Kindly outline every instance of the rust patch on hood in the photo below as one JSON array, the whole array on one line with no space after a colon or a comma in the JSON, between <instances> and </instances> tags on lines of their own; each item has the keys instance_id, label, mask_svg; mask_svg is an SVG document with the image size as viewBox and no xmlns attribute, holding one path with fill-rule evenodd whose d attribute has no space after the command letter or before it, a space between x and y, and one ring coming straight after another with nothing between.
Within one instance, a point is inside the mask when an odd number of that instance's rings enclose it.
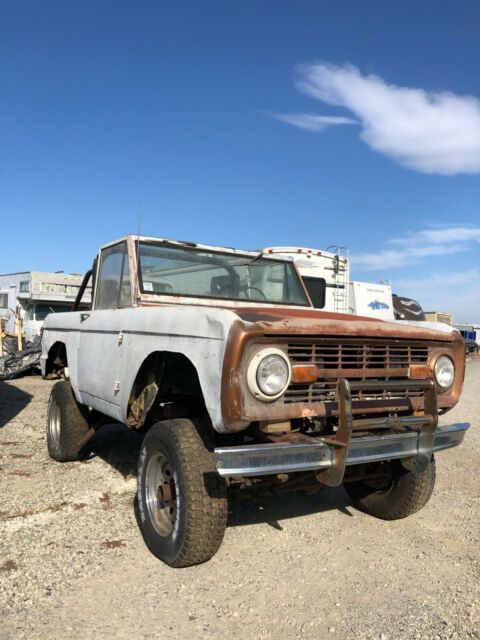
<instances>
[{"instance_id":1,"label":"rust patch on hood","mask_svg":"<svg viewBox=\"0 0 480 640\"><path fill-rule=\"evenodd\" d=\"M235 313L245 322L256 324L266 335L314 335L380 337L397 339L445 341L451 342L456 338L452 334L437 330L405 324L374 319L367 317L319 311L311 309L289 308L284 307L278 308L273 307L269 309L247 307L235 309Z\"/></svg>"}]
</instances>

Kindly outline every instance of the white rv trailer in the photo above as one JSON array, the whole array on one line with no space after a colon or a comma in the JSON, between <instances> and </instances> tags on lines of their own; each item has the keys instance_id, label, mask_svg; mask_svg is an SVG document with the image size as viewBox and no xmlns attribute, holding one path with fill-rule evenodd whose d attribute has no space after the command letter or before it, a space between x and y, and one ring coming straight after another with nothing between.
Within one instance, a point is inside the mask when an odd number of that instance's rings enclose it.
<instances>
[{"instance_id":1,"label":"white rv trailer","mask_svg":"<svg viewBox=\"0 0 480 640\"><path fill-rule=\"evenodd\" d=\"M349 271L349 261L348 257L340 255L339 251L334 252L298 247L268 247L261 251L266 254L274 254L292 258L304 282L314 307L322 310L348 314L348 293Z\"/></svg>"},{"instance_id":2,"label":"white rv trailer","mask_svg":"<svg viewBox=\"0 0 480 640\"><path fill-rule=\"evenodd\" d=\"M395 319L391 285L384 283L373 283L354 281L349 282L349 312L356 315L371 317L383 320L391 321Z\"/></svg>"}]
</instances>

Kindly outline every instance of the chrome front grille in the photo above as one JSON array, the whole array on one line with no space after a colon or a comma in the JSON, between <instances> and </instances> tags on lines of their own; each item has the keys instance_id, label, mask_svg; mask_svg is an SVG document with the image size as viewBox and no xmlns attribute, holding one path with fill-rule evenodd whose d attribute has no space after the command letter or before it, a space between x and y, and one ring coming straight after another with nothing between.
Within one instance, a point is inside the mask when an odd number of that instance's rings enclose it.
<instances>
[{"instance_id":1,"label":"chrome front grille","mask_svg":"<svg viewBox=\"0 0 480 640\"><path fill-rule=\"evenodd\" d=\"M428 361L428 347L423 345L391 343L372 340L368 342L359 341L333 342L292 342L287 345L288 355L292 364L315 364L318 369L318 380L310 384L291 384L284 396L284 403L335 402L337 385L341 378L352 380L378 380L378 387L367 392L360 389L352 392L352 400L383 400L421 396L423 392L416 390L400 390L393 392L382 388L382 381L408 379L410 365L426 365Z\"/></svg>"}]
</instances>

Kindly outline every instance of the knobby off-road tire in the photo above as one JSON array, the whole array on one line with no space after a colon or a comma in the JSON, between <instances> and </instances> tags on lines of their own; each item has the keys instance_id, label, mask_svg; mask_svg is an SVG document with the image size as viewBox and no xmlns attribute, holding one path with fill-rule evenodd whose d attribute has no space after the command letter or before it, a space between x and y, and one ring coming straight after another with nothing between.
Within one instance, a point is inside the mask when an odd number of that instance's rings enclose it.
<instances>
[{"instance_id":1,"label":"knobby off-road tire","mask_svg":"<svg viewBox=\"0 0 480 640\"><path fill-rule=\"evenodd\" d=\"M212 453L208 450L193 423L187 419L174 419L156 423L149 430L143 442L139 458L137 499L142 535L152 553L172 567L186 567L207 561L215 554L222 542L226 526L227 514L226 484L217 472Z\"/></svg>"},{"instance_id":2,"label":"knobby off-road tire","mask_svg":"<svg viewBox=\"0 0 480 640\"><path fill-rule=\"evenodd\" d=\"M404 518L418 511L427 503L431 496L434 488L436 473L434 456L426 468L421 474L406 470L398 460L390 462L391 477L385 487L375 487L375 483L361 482L344 483L345 489L352 499L356 507L368 514L386 520L394 520Z\"/></svg>"},{"instance_id":3,"label":"knobby off-road tire","mask_svg":"<svg viewBox=\"0 0 480 640\"><path fill-rule=\"evenodd\" d=\"M65 381L61 381L56 383L52 389L48 403L46 428L48 452L51 458L60 462L74 461L81 459L81 452L79 444L89 429L88 418L88 410L76 401L70 383Z\"/></svg>"}]
</instances>

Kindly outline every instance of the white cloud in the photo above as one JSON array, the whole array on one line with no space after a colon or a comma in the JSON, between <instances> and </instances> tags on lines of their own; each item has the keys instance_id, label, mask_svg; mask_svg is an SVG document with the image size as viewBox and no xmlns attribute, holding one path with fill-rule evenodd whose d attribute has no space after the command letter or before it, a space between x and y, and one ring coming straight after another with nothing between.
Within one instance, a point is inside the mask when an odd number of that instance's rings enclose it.
<instances>
[{"instance_id":1,"label":"white cloud","mask_svg":"<svg viewBox=\"0 0 480 640\"><path fill-rule=\"evenodd\" d=\"M426 229L388 240L386 244L401 245L398 249L383 248L375 252L352 254L352 266L372 271L396 269L418 263L424 259L434 256L441 256L469 251L477 247L480 240L480 227L455 226L437 229Z\"/></svg>"},{"instance_id":2,"label":"white cloud","mask_svg":"<svg viewBox=\"0 0 480 640\"><path fill-rule=\"evenodd\" d=\"M434 256L458 253L469 250L466 246L458 245L450 246L436 245L435 246L411 247L400 250L380 250L375 253L371 253L357 254L352 257L352 264L363 269L372 271L379 270L393 269L411 265L420 262L425 258Z\"/></svg>"},{"instance_id":3,"label":"white cloud","mask_svg":"<svg viewBox=\"0 0 480 640\"><path fill-rule=\"evenodd\" d=\"M480 301L477 284L480 279L480 269L470 269L460 272L437 272L421 278L402 278L393 281L393 288L395 292L418 300L426 311L445 311L453 313L455 322L461 323L463 322L480 323Z\"/></svg>"},{"instance_id":4,"label":"white cloud","mask_svg":"<svg viewBox=\"0 0 480 640\"><path fill-rule=\"evenodd\" d=\"M271 116L278 120L308 131L319 132L329 126L334 125L357 124L357 121L350 118L337 116L326 116L304 113L283 114L281 113L270 113Z\"/></svg>"},{"instance_id":5,"label":"white cloud","mask_svg":"<svg viewBox=\"0 0 480 640\"><path fill-rule=\"evenodd\" d=\"M400 278L395 280L397 287L412 289L414 288L420 291L424 291L433 286L442 286L449 287L463 285L466 283L476 283L480 278L480 270L475 268L459 272L440 272L429 274L428 277L416 278Z\"/></svg>"},{"instance_id":6,"label":"white cloud","mask_svg":"<svg viewBox=\"0 0 480 640\"><path fill-rule=\"evenodd\" d=\"M297 86L302 92L327 104L346 108L358 118L362 126L360 137L369 147L393 159L403 166L426 173L447 175L480 173L480 100L473 96L462 96L446 91L426 91L420 88L402 87L386 83L383 79L375 75L362 75L358 69L351 65L337 66L319 63L299 66ZM305 120L295 120L299 115L294 114L287 120L288 114L283 114L283 121L305 128Z\"/></svg>"},{"instance_id":7,"label":"white cloud","mask_svg":"<svg viewBox=\"0 0 480 640\"><path fill-rule=\"evenodd\" d=\"M431 243L435 244L449 242L461 242L476 241L480 242L480 228L467 226L456 226L452 227L426 229L414 234L408 234L405 238L391 239L389 243L396 244L409 244L413 241Z\"/></svg>"},{"instance_id":8,"label":"white cloud","mask_svg":"<svg viewBox=\"0 0 480 640\"><path fill-rule=\"evenodd\" d=\"M480 298L478 294L480 278L480 266L460 271L445 268L445 261L441 259L445 256L475 250L480 254L480 226L457 225L448 227L436 227L423 229L416 232L409 232L386 241L387 248L383 247L376 252L352 255L352 278L356 278L356 270L373 271L382 271L382 277L390 278L396 269L408 267L425 262L421 269L413 267L410 271L411 275L391 279L393 292L418 300L426 311L445 311L453 313L456 322L480 322ZM433 262L436 255L438 260Z\"/></svg>"}]
</instances>

